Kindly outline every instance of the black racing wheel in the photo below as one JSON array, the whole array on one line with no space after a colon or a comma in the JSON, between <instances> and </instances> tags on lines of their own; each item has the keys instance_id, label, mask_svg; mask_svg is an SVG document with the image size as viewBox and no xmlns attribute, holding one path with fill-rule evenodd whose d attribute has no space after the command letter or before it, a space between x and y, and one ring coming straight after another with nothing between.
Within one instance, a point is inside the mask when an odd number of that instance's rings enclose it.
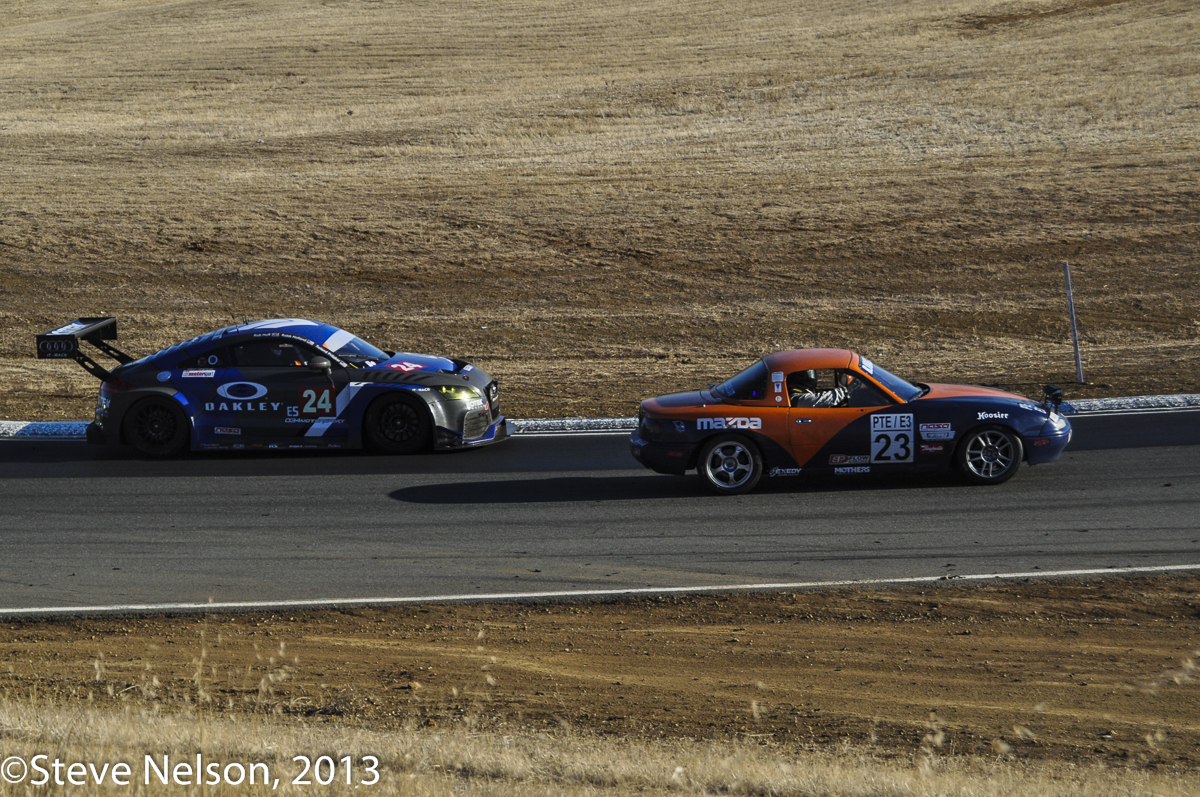
<instances>
[{"instance_id":1,"label":"black racing wheel","mask_svg":"<svg viewBox=\"0 0 1200 797\"><path fill-rule=\"evenodd\" d=\"M376 399L367 410L364 420L364 435L373 446L388 453L397 454L409 454L428 449L432 442L432 417L423 403L406 396L391 394Z\"/></svg>"},{"instance_id":2,"label":"black racing wheel","mask_svg":"<svg viewBox=\"0 0 1200 797\"><path fill-rule=\"evenodd\" d=\"M177 456L188 448L191 431L190 422L180 406L170 398L157 396L144 399L136 403L126 412L123 423L124 439L143 455L158 458Z\"/></svg>"}]
</instances>

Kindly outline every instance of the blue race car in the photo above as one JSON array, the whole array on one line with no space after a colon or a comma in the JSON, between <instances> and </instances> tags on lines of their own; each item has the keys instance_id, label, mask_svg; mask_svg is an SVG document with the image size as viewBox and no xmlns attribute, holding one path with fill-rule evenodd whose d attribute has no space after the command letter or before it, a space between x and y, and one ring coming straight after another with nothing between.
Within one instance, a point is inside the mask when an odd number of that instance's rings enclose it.
<instances>
[{"instance_id":1,"label":"blue race car","mask_svg":"<svg viewBox=\"0 0 1200 797\"><path fill-rule=\"evenodd\" d=\"M394 454L471 447L496 442L509 436L506 420L500 413L497 382L487 373L463 360L382 350L333 325L302 319L276 319L237 324L211 332L136 360L109 343L117 338L116 318L80 318L36 337L39 359L73 359L102 381L93 423L88 426L88 443L129 445L148 457L174 456L187 450L359 448L366 446ZM119 363L111 372L90 358L80 347L85 341Z\"/></svg>"}]
</instances>

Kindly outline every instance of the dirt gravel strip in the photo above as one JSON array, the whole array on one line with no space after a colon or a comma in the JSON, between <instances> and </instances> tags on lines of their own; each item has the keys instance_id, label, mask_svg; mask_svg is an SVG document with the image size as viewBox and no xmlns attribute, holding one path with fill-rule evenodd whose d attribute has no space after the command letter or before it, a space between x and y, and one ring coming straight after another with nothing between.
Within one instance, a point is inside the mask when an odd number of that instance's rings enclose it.
<instances>
[{"instance_id":1,"label":"dirt gravel strip","mask_svg":"<svg viewBox=\"0 0 1200 797\"><path fill-rule=\"evenodd\" d=\"M13 621L25 619L49 621L69 620L83 617L174 616L205 616L217 613L272 612L373 609L438 605L569 604L583 600L606 601L643 598L660 600L669 596L718 597L772 593L802 593L850 588L856 589L921 587L941 587L952 581L957 584L1016 582L1027 582L1034 579L1076 583L1091 578L1147 577L1200 571L1200 562L1174 565L1090 568L1004 573L990 572L943 576L918 576L872 579L851 579L799 582L713 584L700 587L657 587L477 594L443 594L403 597L327 598L298 600L146 603L36 607L0 608L0 620Z\"/></svg>"},{"instance_id":2,"label":"dirt gravel strip","mask_svg":"<svg viewBox=\"0 0 1200 797\"><path fill-rule=\"evenodd\" d=\"M1163 395L1081 399L1063 405L1063 414L1078 414L1113 413L1200 407L1200 394ZM508 419L513 435L612 433L631 431L636 425L636 417L614 417L586 418L580 417L549 419ZM88 421L51 422L0 421L0 439L85 440Z\"/></svg>"}]
</instances>

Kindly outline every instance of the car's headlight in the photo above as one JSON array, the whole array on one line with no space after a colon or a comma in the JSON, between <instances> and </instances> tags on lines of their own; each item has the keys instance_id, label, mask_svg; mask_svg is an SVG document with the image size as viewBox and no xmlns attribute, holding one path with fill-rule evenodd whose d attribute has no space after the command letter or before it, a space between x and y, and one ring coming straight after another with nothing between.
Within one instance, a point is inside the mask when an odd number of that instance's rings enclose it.
<instances>
[{"instance_id":1,"label":"car's headlight","mask_svg":"<svg viewBox=\"0 0 1200 797\"><path fill-rule=\"evenodd\" d=\"M447 400L460 400L477 399L482 397L478 390L468 385L461 386L442 386L438 388L440 394Z\"/></svg>"},{"instance_id":2,"label":"car's headlight","mask_svg":"<svg viewBox=\"0 0 1200 797\"><path fill-rule=\"evenodd\" d=\"M1055 429L1061 429L1067 426L1067 419L1055 412L1050 412L1049 419Z\"/></svg>"},{"instance_id":3,"label":"car's headlight","mask_svg":"<svg viewBox=\"0 0 1200 797\"><path fill-rule=\"evenodd\" d=\"M642 417L640 424L643 434L646 439L652 439L662 435L664 428L661 422L657 419L649 417Z\"/></svg>"},{"instance_id":4,"label":"car's headlight","mask_svg":"<svg viewBox=\"0 0 1200 797\"><path fill-rule=\"evenodd\" d=\"M461 386L442 386L438 389L444 401L466 401L468 410L484 409L487 405L481 393L474 387L467 385Z\"/></svg>"}]
</instances>

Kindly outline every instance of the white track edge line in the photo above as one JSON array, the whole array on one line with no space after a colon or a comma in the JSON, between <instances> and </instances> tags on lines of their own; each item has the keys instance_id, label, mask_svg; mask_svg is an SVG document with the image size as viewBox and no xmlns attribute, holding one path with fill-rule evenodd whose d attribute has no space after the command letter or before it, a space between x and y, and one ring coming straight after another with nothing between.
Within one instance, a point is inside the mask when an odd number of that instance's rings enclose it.
<instances>
[{"instance_id":1,"label":"white track edge line","mask_svg":"<svg viewBox=\"0 0 1200 797\"><path fill-rule=\"evenodd\" d=\"M1059 578L1095 575L1121 575L1200 570L1200 563L1179 565L1003 573L802 582L705 586L701 587L656 587L598 590L556 591L519 593L494 593L478 595L437 595L402 598L363 598L267 601L143 604L0 609L0 617L9 619L53 615L120 614L160 614L226 611L314 610L372 606L379 607L449 603L511 602L616 597L638 595L697 594L720 592L751 592L825 589L848 586L878 586L969 581Z\"/></svg>"}]
</instances>

